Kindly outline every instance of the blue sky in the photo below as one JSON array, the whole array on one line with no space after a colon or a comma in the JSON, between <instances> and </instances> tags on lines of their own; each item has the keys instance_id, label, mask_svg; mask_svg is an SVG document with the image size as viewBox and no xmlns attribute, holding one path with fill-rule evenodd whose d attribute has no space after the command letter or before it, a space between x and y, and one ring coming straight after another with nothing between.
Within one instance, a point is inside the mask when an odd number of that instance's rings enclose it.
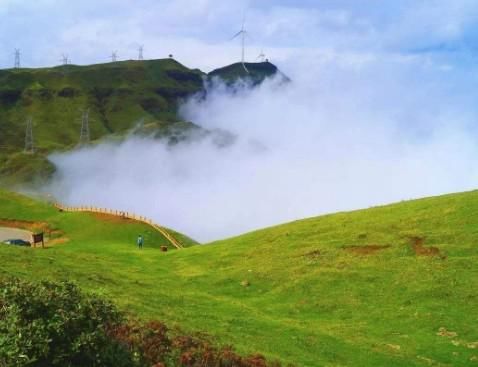
<instances>
[{"instance_id":1,"label":"blue sky","mask_svg":"<svg viewBox=\"0 0 478 367\"><path fill-rule=\"evenodd\" d=\"M469 0L398 0L394 1L366 0L301 0L239 0L235 1L207 0L91 0L78 1L58 0L0 0L0 67L5 68L13 64L13 48L22 49L22 63L26 66L44 66L58 64L62 53L68 54L73 63L82 64L105 62L113 50L117 50L120 59L135 58L139 44L145 44L145 57L152 58L164 57L170 53L187 65L208 70L239 59L238 41L230 41L230 37L239 29L244 11L247 16L247 27L251 35L246 55L252 62L263 49L272 60L286 65L297 58L308 59L333 57L353 63L362 62L371 57L403 59L414 57L442 68L454 68L473 65L477 61L478 41L478 2Z\"/></svg>"}]
</instances>

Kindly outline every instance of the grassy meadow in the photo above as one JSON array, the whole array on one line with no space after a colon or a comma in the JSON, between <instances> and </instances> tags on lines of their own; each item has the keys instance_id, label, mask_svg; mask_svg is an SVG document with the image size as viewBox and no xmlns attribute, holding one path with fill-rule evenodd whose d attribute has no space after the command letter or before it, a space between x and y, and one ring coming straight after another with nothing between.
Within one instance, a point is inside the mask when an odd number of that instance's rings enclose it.
<instances>
[{"instance_id":1,"label":"grassy meadow","mask_svg":"<svg viewBox=\"0 0 478 367\"><path fill-rule=\"evenodd\" d=\"M120 308L142 319L158 319L187 331L204 332L222 344L233 344L241 353L260 352L270 358L305 366L472 366L478 363L478 191L424 199L347 213L341 213L293 222L205 245L162 253L158 248L166 240L143 224L86 213L61 213L48 204L0 190L0 221L8 219L26 227L47 226L52 232L52 245L45 250L0 246L0 276L17 276L30 279L71 279L85 289L102 294L114 300ZM146 234L145 248L142 252L135 247L135 240L138 233ZM183 242L193 245L193 241L176 233Z\"/></svg>"}]
</instances>

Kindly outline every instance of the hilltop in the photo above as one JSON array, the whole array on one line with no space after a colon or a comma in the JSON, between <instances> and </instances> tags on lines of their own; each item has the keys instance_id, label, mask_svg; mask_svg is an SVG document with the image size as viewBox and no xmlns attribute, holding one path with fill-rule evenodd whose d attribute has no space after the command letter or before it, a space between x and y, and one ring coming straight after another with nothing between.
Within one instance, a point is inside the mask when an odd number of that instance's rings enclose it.
<instances>
[{"instance_id":1,"label":"hilltop","mask_svg":"<svg viewBox=\"0 0 478 367\"><path fill-rule=\"evenodd\" d=\"M157 60L125 61L84 66L66 65L48 68L0 70L0 180L4 185L28 182L34 177L38 179L47 179L55 169L45 157L51 152L75 149L79 141L82 110L90 110L90 133L92 142L109 137L120 138L132 132L141 132L169 139L173 143L184 139L188 131L201 129L192 122L182 120L178 113L178 107L187 97L204 92L204 81L214 76L223 78L229 82L241 78L251 77L256 84L277 72L277 68L269 63L247 64L253 72L249 77L235 72L235 65L207 74L197 69L191 69L170 58ZM32 116L36 154L33 158L22 153L25 139L26 118Z\"/></svg>"},{"instance_id":2,"label":"hilltop","mask_svg":"<svg viewBox=\"0 0 478 367\"><path fill-rule=\"evenodd\" d=\"M216 69L208 74L209 79L216 77L224 81L229 85L234 83L241 78L251 81L253 85L257 85L263 82L267 78L278 76L285 82L287 82L291 80L286 76L273 64L268 61L265 62L257 63L235 63L228 66Z\"/></svg>"},{"instance_id":3,"label":"hilltop","mask_svg":"<svg viewBox=\"0 0 478 367\"><path fill-rule=\"evenodd\" d=\"M14 275L29 279L72 279L87 290L98 291L114 299L119 306L146 320L156 318L191 332L205 331L222 343L235 345L241 353L260 352L300 366L471 366L477 359L478 333L476 329L478 272L476 265L478 258L478 191L412 201L348 213L341 213L298 221L201 246L163 253L154 248L147 248L139 254L131 243L135 231L108 222L108 232L98 231L93 217L87 214L59 213L45 204L0 191L0 216L31 221L45 220L54 224L55 229L72 240L44 251L0 246L1 267L0 276Z\"/></svg>"}]
</instances>

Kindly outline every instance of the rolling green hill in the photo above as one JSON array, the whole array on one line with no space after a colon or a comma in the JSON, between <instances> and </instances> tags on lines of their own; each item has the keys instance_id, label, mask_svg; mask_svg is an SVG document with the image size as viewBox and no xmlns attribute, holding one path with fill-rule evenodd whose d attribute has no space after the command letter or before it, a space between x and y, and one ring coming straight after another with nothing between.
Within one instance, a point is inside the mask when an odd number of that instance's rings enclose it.
<instances>
[{"instance_id":1,"label":"rolling green hill","mask_svg":"<svg viewBox=\"0 0 478 367\"><path fill-rule=\"evenodd\" d=\"M91 112L91 135L93 140L109 134L121 132L130 129L141 120L146 122L159 120L170 122L177 121L176 110L179 100L202 90L203 73L197 70L190 70L172 59L145 61L128 61L86 66L70 65L38 69L12 69L0 71L0 146L23 147L25 121L27 116L33 116L36 142L39 150L49 150L75 146L78 142L81 123L81 109L89 108Z\"/></svg>"},{"instance_id":2,"label":"rolling green hill","mask_svg":"<svg viewBox=\"0 0 478 367\"><path fill-rule=\"evenodd\" d=\"M51 68L33 69L18 69L0 70L0 179L5 187L11 184L28 182L49 177L54 168L46 159L47 154L53 151L73 149L79 143L82 109L90 109L90 132L92 141L113 135L122 135L136 127L151 126L168 137L175 128L184 129L194 128L193 124L180 122L176 115L178 103L183 99L202 90L204 74L198 70L190 70L172 59L145 61L128 61L86 66L65 65ZM32 117L36 155L32 156L23 153L27 116Z\"/></svg>"},{"instance_id":3,"label":"rolling green hill","mask_svg":"<svg viewBox=\"0 0 478 367\"><path fill-rule=\"evenodd\" d=\"M14 275L31 279L72 279L86 289L96 291L113 298L120 307L146 319L156 318L191 331L206 331L220 342L234 344L242 352L258 352L303 366L473 366L478 360L478 331L476 327L478 308L478 192L470 192L407 202L348 213L341 213L298 221L201 246L163 253L154 248L138 251L131 242L140 228L123 226L114 222L97 224L98 219L86 214L59 213L48 205L5 192L0 192L0 218L50 222L60 236L71 240L46 250L37 250L0 246L0 276Z\"/></svg>"},{"instance_id":4,"label":"rolling green hill","mask_svg":"<svg viewBox=\"0 0 478 367\"><path fill-rule=\"evenodd\" d=\"M173 59L126 61L85 66L66 65L49 68L0 70L0 185L5 186L47 179L55 169L45 157L51 152L73 149L79 144L82 110L90 109L90 137L94 142L110 136L120 138L131 131L169 138L172 143L182 140L188 131L201 129L190 122L181 121L177 113L180 102L195 93L204 93L203 80L215 76L230 81L245 77L237 68L237 64L213 72L209 76L197 69L189 69ZM278 68L269 63L248 64L255 84L276 73ZM26 119L32 117L35 149L34 157L23 153L25 139Z\"/></svg>"}]
</instances>

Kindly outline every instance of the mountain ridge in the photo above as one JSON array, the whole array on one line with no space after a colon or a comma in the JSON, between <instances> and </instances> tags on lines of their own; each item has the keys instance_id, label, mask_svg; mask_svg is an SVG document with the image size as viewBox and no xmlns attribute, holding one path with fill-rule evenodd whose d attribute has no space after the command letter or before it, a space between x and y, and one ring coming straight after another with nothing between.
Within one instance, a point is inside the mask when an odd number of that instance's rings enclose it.
<instances>
[{"instance_id":1,"label":"mountain ridge","mask_svg":"<svg viewBox=\"0 0 478 367\"><path fill-rule=\"evenodd\" d=\"M253 72L252 76L235 73L237 67L233 64L208 74L196 69L188 68L172 58L152 60L131 60L81 66L77 65L63 65L45 68L0 69L0 186L32 181L34 177L47 178L55 168L45 159L50 152L74 149L79 143L82 110L89 109L91 141L96 141L109 136L124 136L145 124L149 127L147 132L159 137L164 137L175 143L184 139L188 131L200 129L194 122L183 121L178 114L178 106L186 99L196 94L205 93L205 81L218 77L229 83L234 80L252 78L254 85L260 84L263 80L274 75L278 69L270 63L248 64ZM35 157L27 156L23 153L27 117L32 117L35 149Z\"/></svg>"}]
</instances>

